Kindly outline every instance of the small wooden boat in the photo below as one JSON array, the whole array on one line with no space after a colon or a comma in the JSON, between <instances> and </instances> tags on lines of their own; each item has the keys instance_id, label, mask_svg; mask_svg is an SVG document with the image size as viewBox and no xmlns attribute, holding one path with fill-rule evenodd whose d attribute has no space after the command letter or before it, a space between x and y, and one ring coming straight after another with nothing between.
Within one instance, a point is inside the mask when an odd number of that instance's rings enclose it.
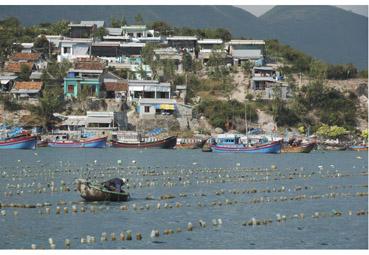
<instances>
[{"instance_id":1,"label":"small wooden boat","mask_svg":"<svg viewBox=\"0 0 369 255\"><path fill-rule=\"evenodd\" d=\"M1 140L0 143L0 149L34 149L36 148L37 138L36 136L23 135L15 137L7 138L5 140Z\"/></svg>"},{"instance_id":2,"label":"small wooden boat","mask_svg":"<svg viewBox=\"0 0 369 255\"><path fill-rule=\"evenodd\" d=\"M368 146L366 145L353 145L349 147L350 150L357 151L368 151Z\"/></svg>"},{"instance_id":3,"label":"small wooden boat","mask_svg":"<svg viewBox=\"0 0 369 255\"><path fill-rule=\"evenodd\" d=\"M77 189L80 193L80 196L87 201L112 201L116 202L121 201L127 201L131 198L129 193L125 191L121 192L116 192L108 190L102 185L97 183L93 183L83 179L79 179L76 181L77 185Z\"/></svg>"},{"instance_id":4,"label":"small wooden boat","mask_svg":"<svg viewBox=\"0 0 369 255\"><path fill-rule=\"evenodd\" d=\"M177 141L175 148L178 149L197 149L202 148L205 143L206 143L207 139L203 139L189 138L178 138Z\"/></svg>"},{"instance_id":5,"label":"small wooden boat","mask_svg":"<svg viewBox=\"0 0 369 255\"><path fill-rule=\"evenodd\" d=\"M76 141L72 140L51 141L48 142L48 146L50 147L63 148L105 148L106 146L107 138L106 136L104 137L97 137L82 139Z\"/></svg>"},{"instance_id":6,"label":"small wooden boat","mask_svg":"<svg viewBox=\"0 0 369 255\"><path fill-rule=\"evenodd\" d=\"M173 149L176 145L177 137L175 136L171 136L166 138L154 141L140 141L128 142L112 141L112 147L123 148L156 148L169 149Z\"/></svg>"},{"instance_id":7,"label":"small wooden boat","mask_svg":"<svg viewBox=\"0 0 369 255\"><path fill-rule=\"evenodd\" d=\"M287 144L283 144L281 151L283 153L309 153L313 150L316 145L316 143L308 143L306 144L300 144L295 146Z\"/></svg>"}]
</instances>

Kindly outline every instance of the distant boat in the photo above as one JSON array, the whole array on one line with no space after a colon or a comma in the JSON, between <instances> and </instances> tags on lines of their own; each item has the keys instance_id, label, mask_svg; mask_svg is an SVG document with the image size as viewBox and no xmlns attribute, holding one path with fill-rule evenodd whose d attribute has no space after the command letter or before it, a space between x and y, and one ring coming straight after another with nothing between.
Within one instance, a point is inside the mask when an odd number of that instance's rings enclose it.
<instances>
[{"instance_id":1,"label":"distant boat","mask_svg":"<svg viewBox=\"0 0 369 255\"><path fill-rule=\"evenodd\" d=\"M318 144L318 150L335 151L343 151L347 149L347 146L342 144Z\"/></svg>"},{"instance_id":2,"label":"distant boat","mask_svg":"<svg viewBox=\"0 0 369 255\"><path fill-rule=\"evenodd\" d=\"M316 145L316 143L312 142L310 143L304 143L297 145L295 145L283 144L281 151L283 153L309 153L313 150Z\"/></svg>"},{"instance_id":3,"label":"distant boat","mask_svg":"<svg viewBox=\"0 0 369 255\"><path fill-rule=\"evenodd\" d=\"M76 141L74 140L65 140L49 141L48 144L49 147L62 148L106 148L107 138L105 135L105 137L81 138L82 139Z\"/></svg>"},{"instance_id":4,"label":"distant boat","mask_svg":"<svg viewBox=\"0 0 369 255\"><path fill-rule=\"evenodd\" d=\"M0 149L34 149L36 148L37 138L36 136L19 136L17 137L12 137L4 140L0 140Z\"/></svg>"},{"instance_id":5,"label":"distant boat","mask_svg":"<svg viewBox=\"0 0 369 255\"><path fill-rule=\"evenodd\" d=\"M207 140L207 139L189 138L177 138L177 142L175 148L178 149L197 149L202 148L205 143Z\"/></svg>"},{"instance_id":6,"label":"distant boat","mask_svg":"<svg viewBox=\"0 0 369 255\"><path fill-rule=\"evenodd\" d=\"M366 145L353 145L349 147L350 150L359 151L368 151L368 146Z\"/></svg>"},{"instance_id":7,"label":"distant boat","mask_svg":"<svg viewBox=\"0 0 369 255\"><path fill-rule=\"evenodd\" d=\"M224 152L247 153L281 153L282 142L281 140L264 143L246 144L242 143L240 136L233 134L227 134L221 135L214 139L210 147L213 152Z\"/></svg>"},{"instance_id":8,"label":"distant boat","mask_svg":"<svg viewBox=\"0 0 369 255\"><path fill-rule=\"evenodd\" d=\"M112 142L112 147L121 148L157 148L168 149L172 149L176 146L177 138L176 136L171 136L166 138L157 140L149 141L145 141L145 140L126 142L117 140L113 141Z\"/></svg>"}]
</instances>

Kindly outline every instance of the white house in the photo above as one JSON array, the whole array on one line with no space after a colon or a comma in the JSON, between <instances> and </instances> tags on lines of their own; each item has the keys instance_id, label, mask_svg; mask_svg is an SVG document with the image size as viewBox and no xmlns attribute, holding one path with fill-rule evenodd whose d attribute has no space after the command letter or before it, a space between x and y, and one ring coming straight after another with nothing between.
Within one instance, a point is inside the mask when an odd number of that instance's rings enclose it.
<instances>
[{"instance_id":1,"label":"white house","mask_svg":"<svg viewBox=\"0 0 369 255\"><path fill-rule=\"evenodd\" d=\"M203 62L206 62L209 58L212 52L216 51L216 52L220 53L224 53L224 57L226 52L226 50L225 52L223 41L222 39L204 39L202 40L198 40L197 43L199 47L199 51L198 58L203 60Z\"/></svg>"},{"instance_id":2,"label":"white house","mask_svg":"<svg viewBox=\"0 0 369 255\"><path fill-rule=\"evenodd\" d=\"M57 58L58 62L62 62L64 59L70 61L72 61L77 58L86 58L90 57L90 53L92 44L92 39L90 38L63 38L65 39L61 40L59 46L60 50L60 54Z\"/></svg>"},{"instance_id":3,"label":"white house","mask_svg":"<svg viewBox=\"0 0 369 255\"><path fill-rule=\"evenodd\" d=\"M123 36L128 36L131 38L151 37L154 37L154 30L151 30L147 29L146 25L124 25L126 26L122 26L122 32Z\"/></svg>"},{"instance_id":4,"label":"white house","mask_svg":"<svg viewBox=\"0 0 369 255\"><path fill-rule=\"evenodd\" d=\"M156 116L157 115L171 115L175 113L176 109L176 100L172 99L164 98L140 98L138 102L137 111L139 114L140 118L152 118Z\"/></svg>"},{"instance_id":5,"label":"white house","mask_svg":"<svg viewBox=\"0 0 369 255\"><path fill-rule=\"evenodd\" d=\"M129 80L128 83L128 97L129 101L137 101L142 98L146 98L163 99L163 98L170 99L171 88L170 83L160 83L159 81L153 80Z\"/></svg>"},{"instance_id":6,"label":"white house","mask_svg":"<svg viewBox=\"0 0 369 255\"><path fill-rule=\"evenodd\" d=\"M231 41L227 43L227 46L229 54L233 57L234 63L234 64L238 65L242 64L242 62L246 60L255 61L260 59L263 58L264 54L265 45L265 41L261 40L231 40Z\"/></svg>"}]
</instances>

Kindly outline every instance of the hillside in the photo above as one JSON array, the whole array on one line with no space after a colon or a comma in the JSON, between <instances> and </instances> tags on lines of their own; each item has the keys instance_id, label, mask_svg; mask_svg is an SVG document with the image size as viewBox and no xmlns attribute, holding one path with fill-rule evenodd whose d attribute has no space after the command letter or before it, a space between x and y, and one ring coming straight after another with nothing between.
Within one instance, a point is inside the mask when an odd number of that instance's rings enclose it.
<instances>
[{"instance_id":1,"label":"hillside","mask_svg":"<svg viewBox=\"0 0 369 255\"><path fill-rule=\"evenodd\" d=\"M368 51L368 18L343 10L336 7L326 6L277 6L260 17L263 23L269 28L261 37L276 38L282 42L313 56L317 56L331 63L339 63L350 62L355 63L358 67L363 68L367 67Z\"/></svg>"},{"instance_id":2,"label":"hillside","mask_svg":"<svg viewBox=\"0 0 369 255\"><path fill-rule=\"evenodd\" d=\"M277 6L258 18L245 10L231 6L2 6L0 10L0 19L11 16L19 18L24 25L31 25L43 22L52 22L62 19L74 21L85 20L104 20L109 23L111 17L119 17L125 16L128 22L132 24L136 15L140 13L147 23L156 20L162 20L174 26L200 28L220 27L228 29L236 37L258 38L263 39L273 38L325 61L331 63L353 63L360 69L367 68L368 48L368 18L331 6Z\"/></svg>"}]
</instances>

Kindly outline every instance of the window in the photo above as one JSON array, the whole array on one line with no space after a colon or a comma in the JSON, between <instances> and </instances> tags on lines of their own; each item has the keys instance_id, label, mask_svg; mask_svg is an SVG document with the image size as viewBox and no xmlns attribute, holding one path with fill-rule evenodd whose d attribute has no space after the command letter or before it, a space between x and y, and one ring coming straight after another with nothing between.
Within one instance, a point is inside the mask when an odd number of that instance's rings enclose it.
<instances>
[{"instance_id":1,"label":"window","mask_svg":"<svg viewBox=\"0 0 369 255\"><path fill-rule=\"evenodd\" d=\"M71 52L71 47L64 47L63 49L63 53L66 54L70 54Z\"/></svg>"},{"instance_id":2,"label":"window","mask_svg":"<svg viewBox=\"0 0 369 255\"><path fill-rule=\"evenodd\" d=\"M68 85L67 89L68 93L74 93L74 85Z\"/></svg>"},{"instance_id":3,"label":"window","mask_svg":"<svg viewBox=\"0 0 369 255\"><path fill-rule=\"evenodd\" d=\"M145 113L149 113L150 111L150 106L144 106L144 111Z\"/></svg>"}]
</instances>

